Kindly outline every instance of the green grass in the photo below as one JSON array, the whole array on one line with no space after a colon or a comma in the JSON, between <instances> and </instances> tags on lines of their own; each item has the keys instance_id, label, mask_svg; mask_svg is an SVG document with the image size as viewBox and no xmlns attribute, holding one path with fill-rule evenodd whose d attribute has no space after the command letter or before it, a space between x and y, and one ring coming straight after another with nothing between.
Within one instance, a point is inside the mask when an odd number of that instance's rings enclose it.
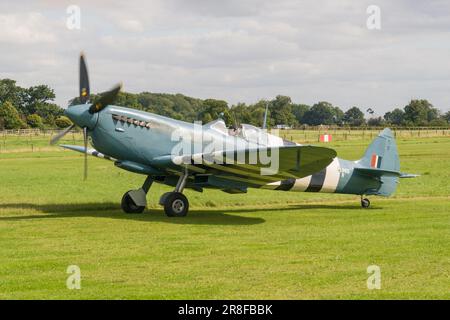
<instances>
[{"instance_id":1,"label":"green grass","mask_svg":"<svg viewBox=\"0 0 450 320\"><path fill-rule=\"evenodd\" d=\"M422 174L420 178L402 180L395 196L388 199L371 197L372 205L369 210L359 209L359 198L352 196L251 190L247 195L234 195L208 190L203 193L186 192L191 204L191 210L187 218L167 218L157 204L160 195L170 189L154 184L148 197L150 209L141 215L127 215L121 212L119 202L123 193L142 184L144 177L116 169L111 162L94 158L89 158L89 180L82 182L83 157L73 152L46 147L43 141L41 152L26 152L20 145L0 154L0 299L22 298L29 299L96 299L151 298L260 299L264 298L285 299L328 298L373 299L450 298L450 169L450 139L446 137L403 139L398 140L403 171ZM358 159L367 145L367 141L342 141L331 144L342 158ZM80 266L82 277L82 290L67 290L66 285L66 268L73 264ZM382 290L367 290L367 266L380 265L382 277Z\"/></svg>"}]
</instances>

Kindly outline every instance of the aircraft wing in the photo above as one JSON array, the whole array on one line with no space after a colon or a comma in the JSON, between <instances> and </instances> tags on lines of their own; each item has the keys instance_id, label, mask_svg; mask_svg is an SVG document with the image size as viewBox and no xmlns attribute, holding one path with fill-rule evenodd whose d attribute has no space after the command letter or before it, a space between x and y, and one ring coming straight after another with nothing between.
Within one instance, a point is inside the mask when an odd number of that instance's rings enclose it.
<instances>
[{"instance_id":1,"label":"aircraft wing","mask_svg":"<svg viewBox=\"0 0 450 320\"><path fill-rule=\"evenodd\" d=\"M117 160L113 158L103 154L99 152L94 149L90 148L87 149L87 154L93 156L100 158L101 158L112 161L116 161ZM71 145L60 145L60 147L74 151L82 153L85 153L85 149L83 146Z\"/></svg>"},{"instance_id":2,"label":"aircraft wing","mask_svg":"<svg viewBox=\"0 0 450 320\"><path fill-rule=\"evenodd\" d=\"M229 152L219 152L177 156L168 155L155 158L151 161L150 166L145 166L148 174L164 175L168 173L177 175L184 172L186 167L191 173L214 175L229 181L234 185L251 186L258 187L273 182L290 179L296 179L311 175L321 170L330 164L336 155L335 149L305 145L294 145L292 146L266 147L255 149L246 149ZM118 160L103 154L89 147L86 154L112 161L120 164ZM61 145L61 147L82 153L86 152L83 146L67 145ZM143 173L142 169L137 173ZM134 171L129 168L124 169Z\"/></svg>"},{"instance_id":3,"label":"aircraft wing","mask_svg":"<svg viewBox=\"0 0 450 320\"><path fill-rule=\"evenodd\" d=\"M168 169L177 172L183 172L185 167L191 172L202 174L211 174L219 176L223 178L244 183L250 185L260 186L272 182L294 178L300 178L311 175L316 172L320 171L331 163L336 154L335 150L323 147L319 147L306 145L291 145L289 146L265 147L254 149L246 149L230 151L222 151L211 153L204 153L181 156L174 156L168 155L155 158L151 161L151 165L163 169Z\"/></svg>"}]
</instances>

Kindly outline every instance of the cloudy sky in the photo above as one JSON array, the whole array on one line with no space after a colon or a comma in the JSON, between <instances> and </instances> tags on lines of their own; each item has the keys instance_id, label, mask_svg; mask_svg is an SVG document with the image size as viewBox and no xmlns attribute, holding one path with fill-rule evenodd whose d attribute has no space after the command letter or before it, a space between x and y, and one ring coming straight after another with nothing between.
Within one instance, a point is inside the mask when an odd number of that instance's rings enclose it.
<instances>
[{"instance_id":1,"label":"cloudy sky","mask_svg":"<svg viewBox=\"0 0 450 320\"><path fill-rule=\"evenodd\" d=\"M136 92L142 91L180 93L196 97L225 99L230 103L244 102L251 103L263 98L272 98L279 94L291 96L294 102L311 104L325 100L346 109L354 105L364 108L372 107L379 115L394 107L403 107L411 98L426 98L443 111L450 110L450 2L446 0L415 1L411 0L340 0L295 1L291 0L144 0L140 1L74 0L0 1L0 78L13 78L23 87L44 83L55 89L58 103L64 106L69 99L78 94L78 55L81 50L87 54L92 91L103 91L122 80L125 91ZM369 14L365 11L372 3L381 9L381 30L369 30L366 24ZM76 4L81 10L81 29L67 29L67 7Z\"/></svg>"}]
</instances>

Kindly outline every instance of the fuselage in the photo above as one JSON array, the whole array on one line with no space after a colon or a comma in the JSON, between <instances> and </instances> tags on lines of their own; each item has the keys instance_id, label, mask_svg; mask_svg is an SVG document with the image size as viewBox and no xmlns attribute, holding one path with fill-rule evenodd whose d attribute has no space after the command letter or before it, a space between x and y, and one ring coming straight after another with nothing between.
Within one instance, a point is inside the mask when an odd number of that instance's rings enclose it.
<instances>
[{"instance_id":1,"label":"fuselage","mask_svg":"<svg viewBox=\"0 0 450 320\"><path fill-rule=\"evenodd\" d=\"M89 121L89 134L92 144L97 151L116 159L125 160L144 165L152 166L152 161L157 158L172 154L174 149L183 139L193 141L197 139L195 130L199 129L194 124L138 110L115 106L108 106L101 112L95 113ZM380 189L381 182L354 172L354 168L359 166L358 162L341 159L336 157L326 168L309 176L298 179L290 179L262 185L261 188L286 191L339 193L354 194L376 194L376 190ZM202 126L202 149L207 148L212 140L217 144L238 149L248 147L250 138L244 134L230 136L228 129L219 123ZM268 135L266 143L272 146L294 144L273 135ZM186 152L197 153L194 146ZM257 130L249 126L248 133ZM76 111L69 109L79 107L75 106L68 109L68 113ZM260 142L251 141L255 146Z\"/></svg>"},{"instance_id":2,"label":"fuselage","mask_svg":"<svg viewBox=\"0 0 450 320\"><path fill-rule=\"evenodd\" d=\"M322 170L309 176L299 179L292 179L269 184L263 187L265 189L289 191L302 192L340 193L341 194L367 194L376 193L376 191L380 186L380 182L355 173L354 168L359 167L358 161L345 160L337 157L333 159L332 163Z\"/></svg>"}]
</instances>

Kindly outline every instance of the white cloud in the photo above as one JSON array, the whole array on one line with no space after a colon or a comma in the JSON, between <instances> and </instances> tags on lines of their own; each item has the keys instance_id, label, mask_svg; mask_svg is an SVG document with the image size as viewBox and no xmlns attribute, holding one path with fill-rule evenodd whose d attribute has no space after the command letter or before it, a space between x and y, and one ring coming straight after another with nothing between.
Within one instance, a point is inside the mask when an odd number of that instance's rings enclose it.
<instances>
[{"instance_id":1,"label":"white cloud","mask_svg":"<svg viewBox=\"0 0 450 320\"><path fill-rule=\"evenodd\" d=\"M290 95L295 102L313 103L319 100L327 100L344 108L356 105L363 107L370 106L381 112L396 106L404 106L412 96L427 98L440 109L450 108L450 97L447 89L450 78L450 5L447 1L433 0L425 2L400 0L395 2L380 0L377 4L381 9L381 31L366 30L366 8L372 1L334 1L330 0L302 1L293 0L271 1L265 0L233 1L195 0L191 1L165 0L118 2L113 6L106 0L94 1L76 0L81 9L82 27L78 32L65 29L66 8L72 1L41 0L23 5L0 6L0 41L2 77L9 76L24 84L48 83L55 88L59 103L63 104L77 92L77 55L82 49L87 54L93 90L105 90L118 81L123 81L128 91L178 92L198 97L217 97L233 103L240 101L252 102L260 98L269 98L279 94Z\"/></svg>"},{"instance_id":2,"label":"white cloud","mask_svg":"<svg viewBox=\"0 0 450 320\"><path fill-rule=\"evenodd\" d=\"M23 14L18 13L10 14L0 14L0 30L2 30L0 34L0 43L2 47L11 44L35 44L39 43L43 44L47 43L56 42L57 38L51 32L48 27L48 22L42 14L34 12Z\"/></svg>"},{"instance_id":3,"label":"white cloud","mask_svg":"<svg viewBox=\"0 0 450 320\"><path fill-rule=\"evenodd\" d=\"M128 19L124 18L126 19L120 19L118 22L118 24L123 30L131 32L142 32L144 31L144 27L140 21L135 19Z\"/></svg>"}]
</instances>

